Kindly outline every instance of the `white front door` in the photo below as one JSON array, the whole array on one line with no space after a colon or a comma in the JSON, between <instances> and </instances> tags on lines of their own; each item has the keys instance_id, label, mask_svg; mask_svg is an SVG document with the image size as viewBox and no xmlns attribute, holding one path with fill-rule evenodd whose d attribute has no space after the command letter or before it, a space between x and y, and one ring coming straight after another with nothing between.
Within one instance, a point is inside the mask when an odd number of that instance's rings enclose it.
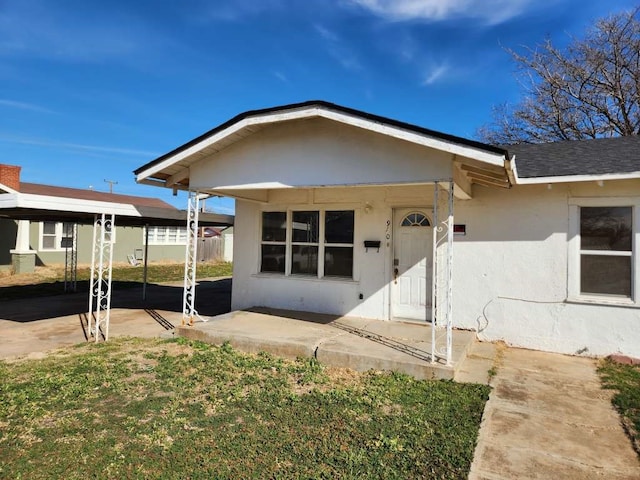
<instances>
[{"instance_id":1,"label":"white front door","mask_svg":"<svg viewBox=\"0 0 640 480\"><path fill-rule=\"evenodd\" d=\"M430 217L425 208L408 209L404 208L394 210L393 258L391 288L391 311L392 317L426 321L431 315L431 293L433 258L432 252L433 230Z\"/></svg>"}]
</instances>

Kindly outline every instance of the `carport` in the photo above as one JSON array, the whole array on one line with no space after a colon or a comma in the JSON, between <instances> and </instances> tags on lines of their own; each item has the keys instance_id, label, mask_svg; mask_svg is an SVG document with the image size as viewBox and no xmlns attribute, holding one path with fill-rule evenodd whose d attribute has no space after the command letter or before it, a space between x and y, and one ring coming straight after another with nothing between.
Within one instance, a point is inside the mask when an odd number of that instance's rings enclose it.
<instances>
[{"instance_id":1,"label":"carport","mask_svg":"<svg viewBox=\"0 0 640 480\"><path fill-rule=\"evenodd\" d=\"M77 266L77 225L93 225L93 234L88 305L88 331L93 341L108 340L111 302L111 279L113 259L113 248L110 238L116 225L125 226L146 227L145 250L148 246L148 226L187 226L187 238L185 274L185 284L190 283L195 288L195 253L197 238L197 226L232 226L234 216L200 212L188 212L170 208L157 207L142 201L146 198L49 186L45 192L30 189L31 193L0 185L0 208L0 217L18 220L18 232L16 238L16 248L12 252L15 256L36 255L29 248L28 230L30 221L47 221L64 222L72 226L66 241L61 245L65 250L65 291L75 291ZM143 300L146 294L147 265L148 253L144 253ZM185 306L193 295L185 290Z\"/></svg>"}]
</instances>

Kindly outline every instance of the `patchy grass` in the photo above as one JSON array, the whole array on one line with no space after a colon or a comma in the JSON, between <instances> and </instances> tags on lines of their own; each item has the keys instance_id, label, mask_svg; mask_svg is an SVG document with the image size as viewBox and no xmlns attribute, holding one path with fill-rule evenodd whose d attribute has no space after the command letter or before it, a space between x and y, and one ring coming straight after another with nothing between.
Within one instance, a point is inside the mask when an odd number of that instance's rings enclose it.
<instances>
[{"instance_id":1,"label":"patchy grass","mask_svg":"<svg viewBox=\"0 0 640 480\"><path fill-rule=\"evenodd\" d=\"M598 371L604 388L614 390L615 392L612 399L613 404L621 416L623 427L630 438L636 452L640 455L640 365L626 365L615 362L610 359L604 359L599 363Z\"/></svg>"},{"instance_id":2,"label":"patchy grass","mask_svg":"<svg viewBox=\"0 0 640 480\"><path fill-rule=\"evenodd\" d=\"M181 339L173 341L122 339L102 344L84 344L40 361L0 362L0 478L59 478L74 479L97 478L139 479L226 478L416 478L467 479L481 417L490 388L480 385L419 381L405 375L373 373L363 374L320 366L315 360L286 361L266 354L244 355L227 346L217 347Z\"/></svg>"},{"instance_id":3,"label":"patchy grass","mask_svg":"<svg viewBox=\"0 0 640 480\"><path fill-rule=\"evenodd\" d=\"M39 296L56 295L64 293L64 266L51 266L49 267L36 267L36 272L32 274L6 275L0 277L0 301ZM155 263L148 266L148 282L154 283L182 281L184 273L184 265L176 263ZM135 267L125 264L113 265L112 276L112 281L117 282L118 288L129 288L139 286L143 281L143 270L141 266ZM232 272L232 264L224 262L198 263L196 272L197 278L206 278L230 276ZM77 291L88 291L88 281L90 277L90 266L78 267L77 276Z\"/></svg>"}]
</instances>

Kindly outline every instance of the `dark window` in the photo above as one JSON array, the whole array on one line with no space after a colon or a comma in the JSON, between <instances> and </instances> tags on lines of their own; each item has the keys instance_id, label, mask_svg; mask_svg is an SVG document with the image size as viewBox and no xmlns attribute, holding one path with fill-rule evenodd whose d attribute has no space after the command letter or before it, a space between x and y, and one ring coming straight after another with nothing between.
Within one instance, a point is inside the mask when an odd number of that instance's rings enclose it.
<instances>
[{"instance_id":1,"label":"dark window","mask_svg":"<svg viewBox=\"0 0 640 480\"><path fill-rule=\"evenodd\" d=\"M292 257L291 274L304 274L317 275L318 261L318 246L312 246L292 245Z\"/></svg>"},{"instance_id":2,"label":"dark window","mask_svg":"<svg viewBox=\"0 0 640 480\"><path fill-rule=\"evenodd\" d=\"M353 244L354 238L354 211L327 211L325 214L325 242L335 244Z\"/></svg>"},{"instance_id":3,"label":"dark window","mask_svg":"<svg viewBox=\"0 0 640 480\"><path fill-rule=\"evenodd\" d=\"M632 207L580 207L580 292L584 294L611 295L631 297L632 234L633 230L632 217Z\"/></svg>"},{"instance_id":4,"label":"dark window","mask_svg":"<svg viewBox=\"0 0 640 480\"><path fill-rule=\"evenodd\" d=\"M285 273L285 252L286 248L285 245L273 245L263 244L261 254L261 272L272 272Z\"/></svg>"},{"instance_id":5,"label":"dark window","mask_svg":"<svg viewBox=\"0 0 640 480\"><path fill-rule=\"evenodd\" d=\"M315 211L297 211L292 213L292 242L316 243L318 242L319 224L319 212Z\"/></svg>"},{"instance_id":6,"label":"dark window","mask_svg":"<svg viewBox=\"0 0 640 480\"><path fill-rule=\"evenodd\" d=\"M353 277L354 213L351 209L338 211L292 211L288 217L286 212L262 212L261 260L261 272L319 276L319 257L324 261L324 276ZM324 225L324 238L320 238L321 225ZM291 263L288 271L286 266L287 258Z\"/></svg>"},{"instance_id":7,"label":"dark window","mask_svg":"<svg viewBox=\"0 0 640 480\"><path fill-rule=\"evenodd\" d=\"M325 246L325 276L353 277L353 247L339 247Z\"/></svg>"},{"instance_id":8,"label":"dark window","mask_svg":"<svg viewBox=\"0 0 640 480\"><path fill-rule=\"evenodd\" d=\"M286 212L263 212L262 219L262 241L279 242L286 242Z\"/></svg>"},{"instance_id":9,"label":"dark window","mask_svg":"<svg viewBox=\"0 0 640 480\"><path fill-rule=\"evenodd\" d=\"M354 232L354 212L346 210L344 211L325 211L325 237L324 260L324 276L353 277L353 254Z\"/></svg>"},{"instance_id":10,"label":"dark window","mask_svg":"<svg viewBox=\"0 0 640 480\"><path fill-rule=\"evenodd\" d=\"M266 272L285 273L287 216L285 212L263 212L262 217L262 221L261 272Z\"/></svg>"}]
</instances>

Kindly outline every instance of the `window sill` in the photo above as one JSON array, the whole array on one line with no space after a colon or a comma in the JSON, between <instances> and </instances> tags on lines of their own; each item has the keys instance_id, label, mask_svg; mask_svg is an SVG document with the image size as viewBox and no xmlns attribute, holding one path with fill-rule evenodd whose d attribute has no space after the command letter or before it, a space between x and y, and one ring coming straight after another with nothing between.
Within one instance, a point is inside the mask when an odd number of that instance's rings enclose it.
<instances>
[{"instance_id":1,"label":"window sill","mask_svg":"<svg viewBox=\"0 0 640 480\"><path fill-rule=\"evenodd\" d=\"M627 298L597 297L599 296L575 296L567 298L566 303L575 304L592 305L634 308L640 308L640 304L638 304L631 299Z\"/></svg>"},{"instance_id":2,"label":"window sill","mask_svg":"<svg viewBox=\"0 0 640 480\"><path fill-rule=\"evenodd\" d=\"M275 278L285 280L301 281L310 282L325 283L329 282L334 283L355 284L359 284L359 281L350 278L326 276L322 278L318 278L317 276L303 275L291 275L287 276L281 273L258 272L250 276L254 278Z\"/></svg>"}]
</instances>

